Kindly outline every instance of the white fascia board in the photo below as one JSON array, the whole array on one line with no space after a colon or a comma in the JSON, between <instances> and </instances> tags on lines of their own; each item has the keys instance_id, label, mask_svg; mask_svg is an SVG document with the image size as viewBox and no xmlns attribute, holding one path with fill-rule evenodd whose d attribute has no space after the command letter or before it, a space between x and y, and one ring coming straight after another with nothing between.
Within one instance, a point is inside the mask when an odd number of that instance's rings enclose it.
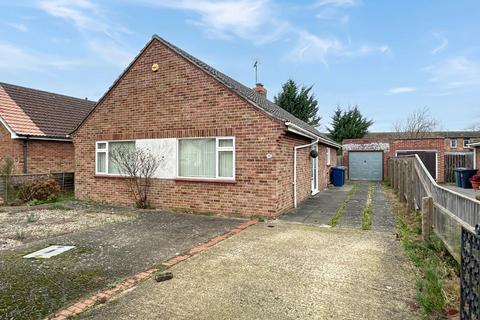
<instances>
[{"instance_id":1,"label":"white fascia board","mask_svg":"<svg viewBox=\"0 0 480 320\"><path fill-rule=\"evenodd\" d=\"M287 130L294 133L313 139L318 139L318 141L324 144L340 149L341 147L342 146L334 142L328 140L322 137L309 132L306 130L290 122L285 122L286 127L287 125Z\"/></svg>"},{"instance_id":2,"label":"white fascia board","mask_svg":"<svg viewBox=\"0 0 480 320\"><path fill-rule=\"evenodd\" d=\"M11 138L14 139L15 139L19 138L17 134L13 131L3 118L3 117L0 116L0 121L3 125L9 132L11 134Z\"/></svg>"}]
</instances>

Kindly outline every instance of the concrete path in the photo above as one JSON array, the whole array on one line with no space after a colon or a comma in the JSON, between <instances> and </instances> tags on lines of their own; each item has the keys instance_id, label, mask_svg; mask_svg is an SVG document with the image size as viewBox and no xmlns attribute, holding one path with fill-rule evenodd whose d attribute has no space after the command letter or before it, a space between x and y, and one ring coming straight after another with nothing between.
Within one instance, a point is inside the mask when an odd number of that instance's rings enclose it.
<instances>
[{"instance_id":1,"label":"concrete path","mask_svg":"<svg viewBox=\"0 0 480 320\"><path fill-rule=\"evenodd\" d=\"M171 268L175 278L166 282L158 283L150 279L112 301L93 309L80 317L84 319L156 319L364 319L418 319L415 304L415 282L414 275L400 245L393 234L352 229L326 228L310 225L278 221L274 223L261 223Z\"/></svg>"},{"instance_id":2,"label":"concrete path","mask_svg":"<svg viewBox=\"0 0 480 320\"><path fill-rule=\"evenodd\" d=\"M393 231L395 225L388 200L381 184L376 182L358 181L346 185L340 188L330 188L305 201L296 209L281 217L281 220L301 223L325 225L330 224L330 221L342 204L346 203L346 207L337 223L337 227L354 228L361 228L362 224L362 216L367 200L369 188L372 185L374 189L373 195L372 214L372 229L382 231Z\"/></svg>"},{"instance_id":3,"label":"concrete path","mask_svg":"<svg viewBox=\"0 0 480 320\"><path fill-rule=\"evenodd\" d=\"M304 223L325 225L329 224L331 219L335 214L337 210L347 197L348 193L353 188L353 184L347 184L341 187L331 187L328 189L323 191L301 203L299 207L289 212L281 217L281 220Z\"/></svg>"}]
</instances>

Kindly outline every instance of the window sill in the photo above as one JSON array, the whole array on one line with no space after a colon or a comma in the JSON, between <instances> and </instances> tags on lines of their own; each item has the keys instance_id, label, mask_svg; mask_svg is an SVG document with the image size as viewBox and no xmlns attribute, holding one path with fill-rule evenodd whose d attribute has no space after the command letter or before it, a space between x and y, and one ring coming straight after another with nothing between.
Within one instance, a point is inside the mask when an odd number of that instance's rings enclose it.
<instances>
[{"instance_id":1,"label":"window sill","mask_svg":"<svg viewBox=\"0 0 480 320\"><path fill-rule=\"evenodd\" d=\"M121 175L105 174L95 174L94 177L97 178L109 178L122 179L129 178L129 176L125 175Z\"/></svg>"},{"instance_id":2,"label":"window sill","mask_svg":"<svg viewBox=\"0 0 480 320\"><path fill-rule=\"evenodd\" d=\"M236 184L237 182L236 180L224 179L213 179L195 178L176 178L173 180L180 182L193 182L208 183L212 183L231 184Z\"/></svg>"}]
</instances>

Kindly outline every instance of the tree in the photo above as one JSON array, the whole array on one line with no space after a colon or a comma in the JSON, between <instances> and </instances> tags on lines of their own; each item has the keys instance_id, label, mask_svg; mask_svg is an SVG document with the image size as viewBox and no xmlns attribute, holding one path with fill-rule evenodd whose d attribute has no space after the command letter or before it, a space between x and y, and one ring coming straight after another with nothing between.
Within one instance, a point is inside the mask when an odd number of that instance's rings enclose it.
<instances>
[{"instance_id":1,"label":"tree","mask_svg":"<svg viewBox=\"0 0 480 320\"><path fill-rule=\"evenodd\" d=\"M317 106L318 102L315 97L311 92L313 86L307 87L304 86L299 89L297 85L293 80L289 79L282 87L282 91L278 95L274 97L274 102L279 106L292 114L298 118L313 126L318 126L321 118L317 116L318 110Z\"/></svg>"},{"instance_id":2,"label":"tree","mask_svg":"<svg viewBox=\"0 0 480 320\"><path fill-rule=\"evenodd\" d=\"M330 137L336 142L341 143L345 139L361 138L365 136L369 128L374 122L373 120L369 120L365 117L363 117L357 105L353 107L349 107L347 110L343 110L339 105L332 116L331 128L326 128L329 132Z\"/></svg>"},{"instance_id":3,"label":"tree","mask_svg":"<svg viewBox=\"0 0 480 320\"><path fill-rule=\"evenodd\" d=\"M121 174L125 174L129 177L126 180L129 190L132 194L135 200L135 203L138 208L148 208L150 205L148 199L148 194L153 175L160 165L160 159L154 156L147 150L136 148L131 148L124 146L114 150L111 155L111 159L116 163Z\"/></svg>"},{"instance_id":4,"label":"tree","mask_svg":"<svg viewBox=\"0 0 480 320\"><path fill-rule=\"evenodd\" d=\"M405 120L398 121L394 124L393 129L396 134L397 138L423 138L428 136L436 129L438 124L431 114L428 108L424 107L416 110L409 115Z\"/></svg>"}]
</instances>

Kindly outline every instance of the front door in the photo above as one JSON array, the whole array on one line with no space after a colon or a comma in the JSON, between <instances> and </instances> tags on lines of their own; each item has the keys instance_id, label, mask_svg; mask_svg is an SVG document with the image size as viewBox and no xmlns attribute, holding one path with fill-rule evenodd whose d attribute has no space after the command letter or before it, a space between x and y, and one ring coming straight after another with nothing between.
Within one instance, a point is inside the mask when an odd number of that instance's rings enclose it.
<instances>
[{"instance_id":1,"label":"front door","mask_svg":"<svg viewBox=\"0 0 480 320\"><path fill-rule=\"evenodd\" d=\"M318 193L318 156L316 157L310 157L311 159L311 164L312 168L311 173L312 171L311 184L311 188L312 194L314 194ZM317 145L313 145L311 149L314 150L318 151L318 147Z\"/></svg>"}]
</instances>

